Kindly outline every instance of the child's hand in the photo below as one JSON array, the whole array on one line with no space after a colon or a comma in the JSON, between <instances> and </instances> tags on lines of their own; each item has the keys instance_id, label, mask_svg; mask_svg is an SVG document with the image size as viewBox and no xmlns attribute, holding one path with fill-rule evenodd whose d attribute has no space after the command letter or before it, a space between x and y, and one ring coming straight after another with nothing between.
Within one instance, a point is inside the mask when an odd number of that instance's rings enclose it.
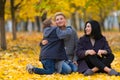
<instances>
[{"instance_id":1,"label":"child's hand","mask_svg":"<svg viewBox=\"0 0 120 80\"><path fill-rule=\"evenodd\" d=\"M42 42L42 45L44 45L48 44L48 40L42 40L41 44Z\"/></svg>"}]
</instances>

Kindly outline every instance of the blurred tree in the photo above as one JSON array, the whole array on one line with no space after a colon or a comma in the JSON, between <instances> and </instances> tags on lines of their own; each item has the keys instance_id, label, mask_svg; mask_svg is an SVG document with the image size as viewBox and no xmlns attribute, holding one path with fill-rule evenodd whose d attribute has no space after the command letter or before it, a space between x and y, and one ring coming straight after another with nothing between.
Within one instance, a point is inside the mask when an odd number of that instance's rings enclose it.
<instances>
[{"instance_id":1,"label":"blurred tree","mask_svg":"<svg viewBox=\"0 0 120 80\"><path fill-rule=\"evenodd\" d=\"M37 4L36 6L35 4L35 8L38 15L36 18L37 24L38 26L41 25L42 21L44 21L49 15L49 17L53 17L53 14L55 14L55 12L59 12L63 10L61 6L63 6L63 4L61 4L65 1L51 0L40 0ZM65 13L65 8L64 11ZM57 6L58 5L60 6ZM47 17L47 15L48 15L48 16ZM39 27L38 28L39 30Z\"/></svg>"},{"instance_id":2,"label":"blurred tree","mask_svg":"<svg viewBox=\"0 0 120 80\"><path fill-rule=\"evenodd\" d=\"M99 21L103 30L105 30L104 25L105 18L108 16L113 9L113 0L108 0L110 1L104 0L94 0L90 1L89 7L90 6L87 10L88 16L90 19L94 19Z\"/></svg>"},{"instance_id":3,"label":"blurred tree","mask_svg":"<svg viewBox=\"0 0 120 80\"><path fill-rule=\"evenodd\" d=\"M73 12L71 14L73 15L71 15L73 26L77 29L79 26L81 31L83 29L81 28L79 18L81 17L85 22L87 17L86 16L86 10L88 7L88 5L90 0L81 0L83 1L75 0L71 0L73 1L69 0L70 4L69 3L70 9L73 8ZM78 13L79 13L79 14L78 15ZM83 16L84 16L84 17L83 18Z\"/></svg>"},{"instance_id":4,"label":"blurred tree","mask_svg":"<svg viewBox=\"0 0 120 80\"><path fill-rule=\"evenodd\" d=\"M16 14L18 15L16 15L19 20L24 20L26 23L24 31L25 30L26 32L29 27L28 26L28 21L32 22L30 23L35 23L36 21L37 27L38 29L36 30L40 31L40 22L39 13L41 12L38 12L37 5L39 5L41 1L42 0L28 0L30 1L26 0L23 0L23 1L21 5L20 9L18 9Z\"/></svg>"},{"instance_id":5,"label":"blurred tree","mask_svg":"<svg viewBox=\"0 0 120 80\"><path fill-rule=\"evenodd\" d=\"M120 11L120 0L114 0L114 11ZM119 24L118 22L119 26L119 33L120 31L120 12L118 15L117 13L118 20Z\"/></svg>"},{"instance_id":6,"label":"blurred tree","mask_svg":"<svg viewBox=\"0 0 120 80\"><path fill-rule=\"evenodd\" d=\"M85 22L90 19L94 19L99 21L101 25L103 30L105 29L103 25L104 21L106 18L112 11L117 10L120 8L120 0L108 0L110 1L104 0L73 0L28 0L10 0L11 1L11 7L11 12L13 17L12 18L14 19L15 16L15 20L13 20L13 21L15 25L15 23L14 21L18 21L23 20L27 22L29 19L32 23L36 21L37 25L39 30L37 31L40 31L40 26L42 22L41 21L45 19L49 16L50 17L57 12L62 12L69 18L73 20L71 21L76 30L79 26L81 30L81 28L79 18ZM6 7L6 13L9 14L9 8L8 8L10 5L6 4L8 5ZM8 0L7 0L7 4L10 1ZM9 18L9 15L6 16ZM13 5L13 9L12 7ZM13 12L15 13L12 13ZM15 31L15 28L14 29Z\"/></svg>"},{"instance_id":7,"label":"blurred tree","mask_svg":"<svg viewBox=\"0 0 120 80\"><path fill-rule=\"evenodd\" d=\"M12 28L13 40L16 40L16 20L15 13L16 11L20 6L23 1L24 0L22 0L17 4L15 6L15 0L10 0L11 6L11 10L12 22Z\"/></svg>"},{"instance_id":8,"label":"blurred tree","mask_svg":"<svg viewBox=\"0 0 120 80\"><path fill-rule=\"evenodd\" d=\"M5 12L5 6L6 0L0 0L0 35L1 43L1 47L3 50L7 49L6 41L5 30L5 18L4 20Z\"/></svg>"}]
</instances>

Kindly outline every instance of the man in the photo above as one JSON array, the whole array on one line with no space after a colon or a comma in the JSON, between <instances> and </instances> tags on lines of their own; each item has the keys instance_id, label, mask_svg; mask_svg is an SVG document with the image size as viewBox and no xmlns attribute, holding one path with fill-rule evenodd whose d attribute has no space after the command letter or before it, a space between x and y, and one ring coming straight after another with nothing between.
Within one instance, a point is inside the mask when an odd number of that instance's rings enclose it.
<instances>
[{"instance_id":1,"label":"man","mask_svg":"<svg viewBox=\"0 0 120 80\"><path fill-rule=\"evenodd\" d=\"M68 74L72 72L76 72L77 70L77 59L75 54L75 50L78 39L77 34L73 28L69 26L67 27L70 27L72 30L72 32L70 37L68 38L67 36L64 40L65 48L68 59L69 60L64 61L62 64L62 71L60 73L64 74ZM56 24L61 30L65 30L66 28L66 19L65 15L61 12L57 12L55 15L54 19ZM42 43L45 44L50 43L46 40L43 40ZM56 63L56 66L59 67L60 64L58 63ZM56 68L58 69L60 68Z\"/></svg>"}]
</instances>

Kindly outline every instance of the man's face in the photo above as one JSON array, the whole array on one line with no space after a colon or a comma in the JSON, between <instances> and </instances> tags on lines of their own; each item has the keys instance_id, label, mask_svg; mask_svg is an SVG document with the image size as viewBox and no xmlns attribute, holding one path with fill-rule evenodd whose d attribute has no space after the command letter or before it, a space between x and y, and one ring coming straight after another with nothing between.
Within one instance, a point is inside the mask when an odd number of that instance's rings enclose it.
<instances>
[{"instance_id":1,"label":"man's face","mask_svg":"<svg viewBox=\"0 0 120 80\"><path fill-rule=\"evenodd\" d=\"M55 21L57 26L60 27L65 27L66 25L66 20L64 16L60 15L58 15L57 17L56 15Z\"/></svg>"}]
</instances>

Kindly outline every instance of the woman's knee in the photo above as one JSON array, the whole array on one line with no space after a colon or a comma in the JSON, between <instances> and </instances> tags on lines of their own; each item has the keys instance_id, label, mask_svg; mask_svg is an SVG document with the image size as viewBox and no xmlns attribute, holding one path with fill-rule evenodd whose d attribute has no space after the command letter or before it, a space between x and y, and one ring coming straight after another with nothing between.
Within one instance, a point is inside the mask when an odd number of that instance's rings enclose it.
<instances>
[{"instance_id":1,"label":"woman's knee","mask_svg":"<svg viewBox=\"0 0 120 80\"><path fill-rule=\"evenodd\" d=\"M111 53L108 55L108 59L112 62L114 60L115 56Z\"/></svg>"},{"instance_id":2,"label":"woman's knee","mask_svg":"<svg viewBox=\"0 0 120 80\"><path fill-rule=\"evenodd\" d=\"M96 59L98 57L95 55L89 55L87 56L88 60L91 60L89 61Z\"/></svg>"},{"instance_id":3,"label":"woman's knee","mask_svg":"<svg viewBox=\"0 0 120 80\"><path fill-rule=\"evenodd\" d=\"M112 53L111 55L111 59L114 60L115 57Z\"/></svg>"}]
</instances>

